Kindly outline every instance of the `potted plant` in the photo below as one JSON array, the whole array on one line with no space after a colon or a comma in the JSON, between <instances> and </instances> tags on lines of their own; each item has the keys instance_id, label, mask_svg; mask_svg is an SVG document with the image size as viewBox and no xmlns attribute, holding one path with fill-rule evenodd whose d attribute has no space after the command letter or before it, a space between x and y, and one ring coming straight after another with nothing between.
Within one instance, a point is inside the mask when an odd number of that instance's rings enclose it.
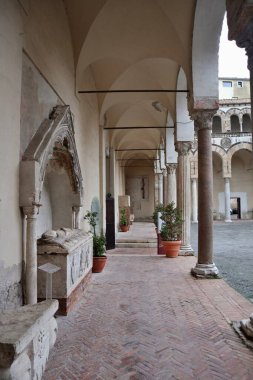
<instances>
[{"instance_id":1,"label":"potted plant","mask_svg":"<svg viewBox=\"0 0 253 380\"><path fill-rule=\"evenodd\" d=\"M128 222L127 218L126 211L123 207L120 211L120 228L122 232L127 232L129 228L128 227Z\"/></svg>"},{"instance_id":2,"label":"potted plant","mask_svg":"<svg viewBox=\"0 0 253 380\"><path fill-rule=\"evenodd\" d=\"M163 246L166 257L176 257L178 256L181 244L181 240L183 220L181 216L181 212L175 206L174 202L172 202L167 205L161 213L161 217L162 223L161 230L160 232Z\"/></svg>"},{"instance_id":3,"label":"potted plant","mask_svg":"<svg viewBox=\"0 0 253 380\"><path fill-rule=\"evenodd\" d=\"M98 213L96 212L87 211L84 217L84 218L89 224L92 230L93 231L89 231L93 234L93 263L92 272L94 273L98 273L102 272L105 266L107 258L106 253L106 246L105 248L106 241L105 237L102 233L98 236L96 232L97 218Z\"/></svg>"}]
</instances>

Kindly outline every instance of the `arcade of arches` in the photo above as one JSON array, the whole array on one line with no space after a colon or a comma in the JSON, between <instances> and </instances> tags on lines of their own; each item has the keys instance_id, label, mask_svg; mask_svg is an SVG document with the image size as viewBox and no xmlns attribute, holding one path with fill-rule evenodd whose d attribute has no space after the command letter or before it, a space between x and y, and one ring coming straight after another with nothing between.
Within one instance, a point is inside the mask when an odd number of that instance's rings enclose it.
<instances>
[{"instance_id":1,"label":"arcade of arches","mask_svg":"<svg viewBox=\"0 0 253 380\"><path fill-rule=\"evenodd\" d=\"M199 247L197 265L191 270L195 276L208 277L217 276L218 270L213 261L213 218L230 220L236 217L252 218L253 196L251 189L253 171L252 161L250 104L231 106L223 104L219 111L218 84L218 59L219 39L225 11L228 15L229 38L246 50L250 73L253 69L253 6L250 0L126 0L0 0L0 119L1 123L0 152L0 231L1 245L0 268L0 310L13 309L25 304L24 315L47 313L49 328L53 337L55 329L53 317L57 303L36 305L38 298L45 296L45 288L39 283L41 275L36 267L46 263L45 256L49 257L53 247L59 253L51 263L65 268L64 279L58 274L63 292L59 296L61 309L67 309L80 287L90 280L92 263L91 244L87 234L89 227L83 218L87 209L99 212L99 229L106 231L106 194L111 193L115 203L115 220L119 221L119 200L129 193L133 203L133 212L138 219L151 217L155 203L174 201L182 211L184 220L181 254L192 252L190 234L191 218L198 223ZM45 363L39 362L36 375L39 379ZM26 354L27 369L36 366ZM253 331L250 321L244 329ZM55 341L52 337L47 344L51 347ZM214 173L214 204L213 199L213 169Z\"/></svg>"}]
</instances>

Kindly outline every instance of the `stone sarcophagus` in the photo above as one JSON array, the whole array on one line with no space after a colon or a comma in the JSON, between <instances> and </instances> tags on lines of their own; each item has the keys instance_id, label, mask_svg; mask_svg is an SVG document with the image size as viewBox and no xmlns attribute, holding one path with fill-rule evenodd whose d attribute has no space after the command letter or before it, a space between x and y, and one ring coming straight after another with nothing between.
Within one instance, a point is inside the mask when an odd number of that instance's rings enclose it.
<instances>
[{"instance_id":1,"label":"stone sarcophagus","mask_svg":"<svg viewBox=\"0 0 253 380\"><path fill-rule=\"evenodd\" d=\"M52 298L59 300L59 314L66 315L80 298L84 293L91 278L91 273L93 261L93 243L92 236L83 232L82 230L76 229L62 228L55 231L54 230L45 232L37 242L38 267L48 263L58 266L60 270L53 274L52 283ZM46 299L46 273L38 269L38 300Z\"/></svg>"},{"instance_id":2,"label":"stone sarcophagus","mask_svg":"<svg viewBox=\"0 0 253 380\"><path fill-rule=\"evenodd\" d=\"M45 369L50 350L55 343L57 330L57 324L54 315L58 308L58 302L55 300L49 300L37 304L24 306L14 310L3 311L0 316L0 379L5 380L40 380Z\"/></svg>"}]
</instances>

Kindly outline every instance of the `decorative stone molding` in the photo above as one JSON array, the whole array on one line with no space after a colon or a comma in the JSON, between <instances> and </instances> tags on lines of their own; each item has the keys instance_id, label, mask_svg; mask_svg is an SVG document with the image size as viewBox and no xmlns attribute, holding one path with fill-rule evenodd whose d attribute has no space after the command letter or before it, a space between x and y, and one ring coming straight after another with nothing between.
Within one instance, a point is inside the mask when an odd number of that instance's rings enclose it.
<instances>
[{"instance_id":1,"label":"decorative stone molding","mask_svg":"<svg viewBox=\"0 0 253 380\"><path fill-rule=\"evenodd\" d=\"M178 155L188 155L192 147L192 142L188 141L177 141L175 144L175 148L178 153Z\"/></svg>"},{"instance_id":2,"label":"decorative stone molding","mask_svg":"<svg viewBox=\"0 0 253 380\"><path fill-rule=\"evenodd\" d=\"M232 142L230 138L229 137L225 137L223 138L222 138L220 143L223 149L224 148L226 150L228 150L231 146Z\"/></svg>"},{"instance_id":3,"label":"decorative stone molding","mask_svg":"<svg viewBox=\"0 0 253 380\"><path fill-rule=\"evenodd\" d=\"M50 161L51 166L57 165L65 168L68 174L73 191L76 195L76 205L82 205L83 190L81 170L78 158L74 136L74 130L72 117L69 106L56 106L48 119L44 120L32 139L23 156L20 167L20 207L29 206L40 203L42 188L47 166Z\"/></svg>"},{"instance_id":4,"label":"decorative stone molding","mask_svg":"<svg viewBox=\"0 0 253 380\"><path fill-rule=\"evenodd\" d=\"M247 25L241 33L235 38L236 42L237 45L241 48L245 48L247 56L248 56L248 67L249 71L253 71L253 22L252 20L247 23L246 25Z\"/></svg>"},{"instance_id":5,"label":"decorative stone molding","mask_svg":"<svg viewBox=\"0 0 253 380\"><path fill-rule=\"evenodd\" d=\"M0 378L16 380L25 379L41 379L46 366L50 350L55 343L57 330L57 324L54 315L58 308L58 301L45 301L39 304L35 305L24 306L14 310L3 311L0 316Z\"/></svg>"},{"instance_id":6,"label":"decorative stone molding","mask_svg":"<svg viewBox=\"0 0 253 380\"><path fill-rule=\"evenodd\" d=\"M171 175L175 173L177 168L177 164L166 164L167 172L170 176Z\"/></svg>"},{"instance_id":7,"label":"decorative stone molding","mask_svg":"<svg viewBox=\"0 0 253 380\"><path fill-rule=\"evenodd\" d=\"M191 116L194 121L195 127L196 130L207 129L212 130L212 119L215 114L218 111L211 109L213 110L204 110L206 109L202 110L194 111Z\"/></svg>"}]
</instances>

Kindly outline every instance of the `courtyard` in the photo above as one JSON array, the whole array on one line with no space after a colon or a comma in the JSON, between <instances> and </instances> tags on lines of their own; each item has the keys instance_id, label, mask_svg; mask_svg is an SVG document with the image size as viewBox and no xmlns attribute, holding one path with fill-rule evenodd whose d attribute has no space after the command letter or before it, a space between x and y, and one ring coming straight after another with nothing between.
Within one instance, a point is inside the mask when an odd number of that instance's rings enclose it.
<instances>
[{"instance_id":1,"label":"courtyard","mask_svg":"<svg viewBox=\"0 0 253 380\"><path fill-rule=\"evenodd\" d=\"M93 280L88 292L68 317L57 317L59 328L57 342L51 353L43 380L93 380L97 379L142 380L167 380L171 379L190 380L218 379L251 380L253 371L253 352L244 345L231 326L231 322L247 318L253 309L253 304L227 284L240 286L240 291L250 298L252 278L248 270L249 264L247 250L244 243L249 247L252 241L252 222L215 223L215 259L224 279L197 280L190 275L190 269L196 264L196 257L191 256L168 259L162 256L157 256L155 248L118 248L109 252L107 266L103 273L93 275ZM141 231L140 224L135 224L130 232L125 234L125 239L133 237L136 226ZM195 249L197 225L193 225L192 242ZM235 243L240 247L241 256L237 258L238 250Z\"/></svg>"}]
</instances>

